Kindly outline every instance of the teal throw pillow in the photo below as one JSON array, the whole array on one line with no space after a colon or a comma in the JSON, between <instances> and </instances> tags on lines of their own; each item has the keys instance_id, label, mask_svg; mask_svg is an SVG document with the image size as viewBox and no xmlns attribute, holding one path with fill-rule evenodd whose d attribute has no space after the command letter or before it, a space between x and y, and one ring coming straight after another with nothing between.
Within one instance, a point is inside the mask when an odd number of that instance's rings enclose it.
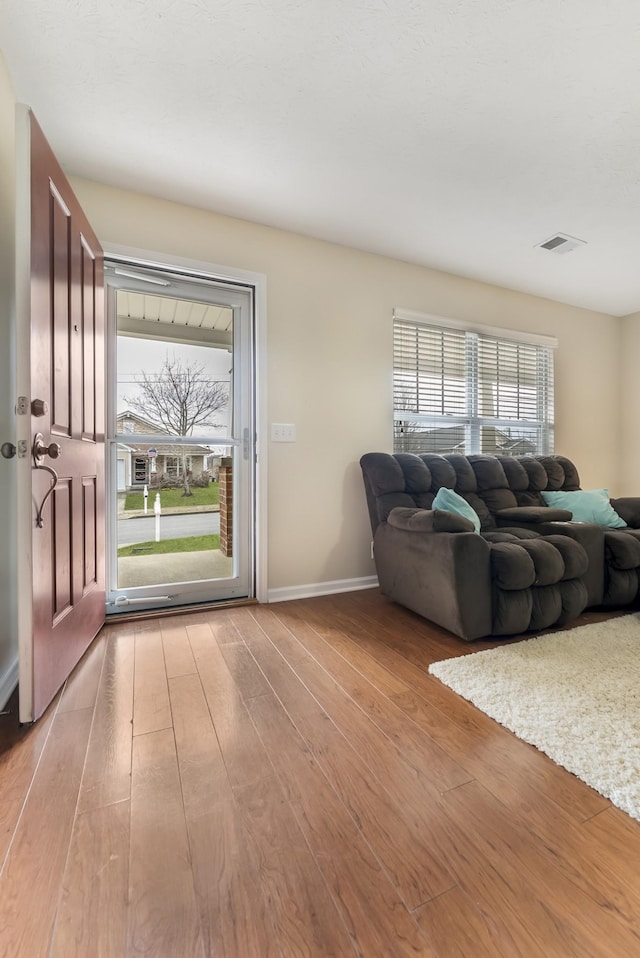
<instances>
[{"instance_id":1,"label":"teal throw pillow","mask_svg":"<svg viewBox=\"0 0 640 958\"><path fill-rule=\"evenodd\" d=\"M541 491L542 497L547 505L572 511L574 521L594 523L604 527L615 528L626 527L627 523L616 513L609 501L609 494L607 489L599 489L595 490L588 490L547 492Z\"/></svg>"},{"instance_id":2,"label":"teal throw pillow","mask_svg":"<svg viewBox=\"0 0 640 958\"><path fill-rule=\"evenodd\" d=\"M470 504L461 496L452 489L441 487L434 498L431 509L451 512L462 516L470 520L473 524L475 533L479 533L480 529L480 520L477 514Z\"/></svg>"}]
</instances>

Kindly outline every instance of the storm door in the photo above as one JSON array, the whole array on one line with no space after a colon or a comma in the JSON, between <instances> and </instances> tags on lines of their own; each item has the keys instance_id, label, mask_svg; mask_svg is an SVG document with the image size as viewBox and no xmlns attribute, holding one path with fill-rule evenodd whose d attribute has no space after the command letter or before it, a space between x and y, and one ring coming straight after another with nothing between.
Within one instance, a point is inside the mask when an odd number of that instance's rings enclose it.
<instances>
[{"instance_id":1,"label":"storm door","mask_svg":"<svg viewBox=\"0 0 640 958\"><path fill-rule=\"evenodd\" d=\"M253 288L227 284L205 276L190 276L154 267L107 261L105 271L111 351L108 446L110 505L107 598L107 614L251 597L254 593L254 468L255 464Z\"/></svg>"}]
</instances>

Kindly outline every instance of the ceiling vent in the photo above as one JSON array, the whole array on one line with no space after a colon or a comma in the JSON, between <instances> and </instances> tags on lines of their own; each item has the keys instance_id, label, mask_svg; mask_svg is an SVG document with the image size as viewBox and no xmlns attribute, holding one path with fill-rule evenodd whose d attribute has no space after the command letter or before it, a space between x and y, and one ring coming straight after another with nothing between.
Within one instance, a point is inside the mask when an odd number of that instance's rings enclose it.
<instances>
[{"instance_id":1,"label":"ceiling vent","mask_svg":"<svg viewBox=\"0 0 640 958\"><path fill-rule=\"evenodd\" d=\"M567 253L581 246L586 245L587 242L563 233L557 233L540 244L536 244L539 248L547 250L557 254L562 254Z\"/></svg>"}]
</instances>

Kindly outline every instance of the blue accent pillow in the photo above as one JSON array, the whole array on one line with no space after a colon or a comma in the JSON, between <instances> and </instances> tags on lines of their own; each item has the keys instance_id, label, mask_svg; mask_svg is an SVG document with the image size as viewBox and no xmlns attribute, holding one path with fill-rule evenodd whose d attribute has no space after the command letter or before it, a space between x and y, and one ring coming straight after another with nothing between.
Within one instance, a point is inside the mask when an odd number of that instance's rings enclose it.
<instances>
[{"instance_id":1,"label":"blue accent pillow","mask_svg":"<svg viewBox=\"0 0 640 958\"><path fill-rule=\"evenodd\" d=\"M541 491L542 497L547 505L572 511L574 521L594 523L604 527L615 528L627 527L627 523L616 513L609 501L609 493L607 489L599 489L595 490L588 490L547 492Z\"/></svg>"},{"instance_id":2,"label":"blue accent pillow","mask_svg":"<svg viewBox=\"0 0 640 958\"><path fill-rule=\"evenodd\" d=\"M452 489L441 487L434 498L431 509L451 512L462 516L468 519L473 523L475 532L479 534L480 528L480 520L477 514L470 504L461 496Z\"/></svg>"}]
</instances>

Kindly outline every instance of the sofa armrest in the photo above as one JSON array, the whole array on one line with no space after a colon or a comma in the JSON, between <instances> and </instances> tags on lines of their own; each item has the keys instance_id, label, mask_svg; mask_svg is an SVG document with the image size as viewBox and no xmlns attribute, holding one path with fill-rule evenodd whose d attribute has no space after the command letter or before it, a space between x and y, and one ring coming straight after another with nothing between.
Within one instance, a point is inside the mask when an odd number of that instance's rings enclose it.
<instances>
[{"instance_id":1,"label":"sofa armrest","mask_svg":"<svg viewBox=\"0 0 640 958\"><path fill-rule=\"evenodd\" d=\"M613 508L630 527L635 528L640 528L640 497L624 497L620 498L611 498L610 502Z\"/></svg>"},{"instance_id":2,"label":"sofa armrest","mask_svg":"<svg viewBox=\"0 0 640 958\"><path fill-rule=\"evenodd\" d=\"M495 514L496 520L498 525L507 525L515 521L525 523L537 524L546 522L557 521L571 521L573 517L572 511L545 506L518 506L498 510Z\"/></svg>"},{"instance_id":3,"label":"sofa armrest","mask_svg":"<svg viewBox=\"0 0 640 958\"><path fill-rule=\"evenodd\" d=\"M466 640L471 640L492 634L492 598L490 557L491 545L474 532L455 534L437 532L419 535L393 526L387 520L377 527L374 539L374 557L381 590L390 598Z\"/></svg>"},{"instance_id":4,"label":"sofa armrest","mask_svg":"<svg viewBox=\"0 0 640 958\"><path fill-rule=\"evenodd\" d=\"M392 509L387 519L389 525L398 529L410 532L435 533L441 532L446 533L474 532L474 526L472 522L464 517L444 510L429 510L414 508L397 507Z\"/></svg>"}]
</instances>

